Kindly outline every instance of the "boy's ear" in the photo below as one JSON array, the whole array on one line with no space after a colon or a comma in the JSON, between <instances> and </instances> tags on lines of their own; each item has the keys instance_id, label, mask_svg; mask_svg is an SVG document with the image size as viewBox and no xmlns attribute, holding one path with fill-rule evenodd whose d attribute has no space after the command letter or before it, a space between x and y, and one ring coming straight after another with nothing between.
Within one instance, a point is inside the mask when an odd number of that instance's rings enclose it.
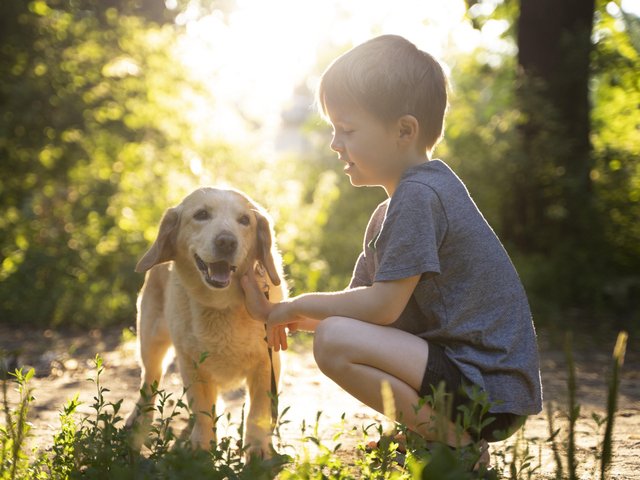
<instances>
[{"instance_id":1,"label":"boy's ear","mask_svg":"<svg viewBox=\"0 0 640 480\"><path fill-rule=\"evenodd\" d=\"M419 130L419 123L417 119L413 115L407 114L399 118L397 122L398 134L398 140L403 143L412 142L418 138Z\"/></svg>"}]
</instances>

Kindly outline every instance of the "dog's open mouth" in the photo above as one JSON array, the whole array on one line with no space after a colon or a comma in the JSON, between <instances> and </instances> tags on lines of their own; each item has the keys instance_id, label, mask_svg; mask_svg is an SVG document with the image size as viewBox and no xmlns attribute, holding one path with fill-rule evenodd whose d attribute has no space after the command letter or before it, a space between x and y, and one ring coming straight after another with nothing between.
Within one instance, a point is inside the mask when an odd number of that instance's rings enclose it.
<instances>
[{"instance_id":1,"label":"dog's open mouth","mask_svg":"<svg viewBox=\"0 0 640 480\"><path fill-rule=\"evenodd\" d=\"M204 262L197 254L193 254L198 268L202 273L205 280L208 284L215 288L225 288L231 283L231 274L236 271L237 267L226 261L221 261L210 263Z\"/></svg>"}]
</instances>

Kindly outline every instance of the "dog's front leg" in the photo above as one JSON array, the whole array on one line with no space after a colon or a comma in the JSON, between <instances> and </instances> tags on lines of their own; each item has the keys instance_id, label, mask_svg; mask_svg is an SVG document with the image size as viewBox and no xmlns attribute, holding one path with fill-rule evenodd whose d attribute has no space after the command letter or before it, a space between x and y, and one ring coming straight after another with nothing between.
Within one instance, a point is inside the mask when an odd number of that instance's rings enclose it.
<instances>
[{"instance_id":1,"label":"dog's front leg","mask_svg":"<svg viewBox=\"0 0 640 480\"><path fill-rule=\"evenodd\" d=\"M138 342L140 359L141 377L140 395L132 412L126 421L126 427L133 430L132 445L133 450L139 451L150 429L154 416L156 395L159 387L159 383L164 373L163 368L163 362L171 343L168 331L156 322L157 318L150 315L160 315L154 311L150 313L145 311L147 319L143 318L143 324L138 323Z\"/></svg>"},{"instance_id":2,"label":"dog's front leg","mask_svg":"<svg viewBox=\"0 0 640 480\"><path fill-rule=\"evenodd\" d=\"M214 418L215 414L214 408L218 393L217 386L208 378L200 376L201 370L192 365L191 360L187 358L179 356L179 365L183 382L187 389L187 395L188 401L193 417L193 426L190 437L190 441L193 447L208 450L211 448L211 443L216 441L214 428L216 419Z\"/></svg>"},{"instance_id":3,"label":"dog's front leg","mask_svg":"<svg viewBox=\"0 0 640 480\"><path fill-rule=\"evenodd\" d=\"M277 353L273 352L272 360L262 363L259 367L254 369L252 374L247 379L247 384L250 401L250 406L247 418L246 437L247 451L250 456L257 456L263 458L270 458L273 449L272 442L273 422L277 419L272 419L272 408L274 397L277 393L277 388L280 371L280 361ZM272 368L276 391L272 393Z\"/></svg>"}]
</instances>

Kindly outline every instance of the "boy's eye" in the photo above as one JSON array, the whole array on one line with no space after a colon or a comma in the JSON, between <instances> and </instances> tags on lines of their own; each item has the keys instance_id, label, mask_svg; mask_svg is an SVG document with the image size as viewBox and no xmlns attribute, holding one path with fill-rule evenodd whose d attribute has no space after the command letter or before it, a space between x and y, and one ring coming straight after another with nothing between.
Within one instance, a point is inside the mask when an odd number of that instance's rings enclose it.
<instances>
[{"instance_id":1,"label":"boy's eye","mask_svg":"<svg viewBox=\"0 0 640 480\"><path fill-rule=\"evenodd\" d=\"M211 216L208 210L204 209L198 209L193 216L194 219L199 221L203 221L207 220L211 218Z\"/></svg>"}]
</instances>

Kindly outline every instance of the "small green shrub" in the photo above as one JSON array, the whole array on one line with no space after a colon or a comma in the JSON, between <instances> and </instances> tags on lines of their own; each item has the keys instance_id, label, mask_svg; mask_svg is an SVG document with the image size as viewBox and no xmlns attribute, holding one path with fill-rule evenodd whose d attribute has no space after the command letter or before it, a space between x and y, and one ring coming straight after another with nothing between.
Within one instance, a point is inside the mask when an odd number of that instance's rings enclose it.
<instances>
[{"instance_id":1,"label":"small green shrub","mask_svg":"<svg viewBox=\"0 0 640 480\"><path fill-rule=\"evenodd\" d=\"M28 383L35 373L34 368L23 374L22 369L17 369L12 375L17 385L19 396L18 404L13 410L8 406L7 379L5 375L5 369L1 369L0 374L2 382L4 425L0 425L0 480L22 478L22 473L29 470L28 458L24 451L24 443L30 431L30 425L27 421L29 407L33 399ZM0 367L4 364L1 360Z\"/></svg>"}]
</instances>

